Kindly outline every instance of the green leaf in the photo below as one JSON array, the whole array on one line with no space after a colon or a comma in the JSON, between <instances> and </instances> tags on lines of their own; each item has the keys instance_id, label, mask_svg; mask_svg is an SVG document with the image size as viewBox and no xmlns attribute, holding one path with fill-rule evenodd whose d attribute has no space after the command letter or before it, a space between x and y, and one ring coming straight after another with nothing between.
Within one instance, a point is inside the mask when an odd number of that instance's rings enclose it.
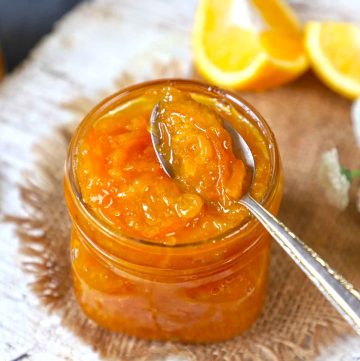
<instances>
[{"instance_id":1,"label":"green leaf","mask_svg":"<svg viewBox=\"0 0 360 361\"><path fill-rule=\"evenodd\" d=\"M341 166L341 172L347 179L350 183L356 178L360 177L360 169L357 169L351 170L343 166Z\"/></svg>"},{"instance_id":2,"label":"green leaf","mask_svg":"<svg viewBox=\"0 0 360 361\"><path fill-rule=\"evenodd\" d=\"M353 179L352 172L352 171L347 168L343 166L341 166L341 172L347 179L350 183L351 183Z\"/></svg>"}]
</instances>

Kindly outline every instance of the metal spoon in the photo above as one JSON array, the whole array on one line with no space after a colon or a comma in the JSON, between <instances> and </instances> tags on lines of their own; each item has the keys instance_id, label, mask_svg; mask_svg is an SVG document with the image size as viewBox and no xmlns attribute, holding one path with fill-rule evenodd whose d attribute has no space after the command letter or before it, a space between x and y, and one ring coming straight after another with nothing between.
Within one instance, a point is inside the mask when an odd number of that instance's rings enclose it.
<instances>
[{"instance_id":1,"label":"metal spoon","mask_svg":"<svg viewBox=\"0 0 360 361\"><path fill-rule=\"evenodd\" d=\"M360 336L360 294L353 286L334 270L314 251L303 242L283 224L265 209L264 207L251 197L250 193L253 183L256 166L252 153L246 142L235 128L223 118L223 127L227 130L232 140L234 153L237 158L243 160L248 169L252 174L252 180L247 192L239 199L239 203L246 207L258 220L308 277L312 282L332 304ZM150 120L150 130L152 142L156 155L164 170L168 176L173 178L175 174L172 166L161 152L161 147L162 142L160 128L159 113L160 107L158 103L153 109Z\"/></svg>"}]
</instances>

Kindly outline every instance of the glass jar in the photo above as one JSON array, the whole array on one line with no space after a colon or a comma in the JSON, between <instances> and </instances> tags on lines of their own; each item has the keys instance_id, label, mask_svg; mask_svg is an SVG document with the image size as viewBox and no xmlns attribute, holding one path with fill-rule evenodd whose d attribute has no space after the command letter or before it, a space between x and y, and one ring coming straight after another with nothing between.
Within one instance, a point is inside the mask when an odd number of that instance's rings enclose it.
<instances>
[{"instance_id":1,"label":"glass jar","mask_svg":"<svg viewBox=\"0 0 360 361\"><path fill-rule=\"evenodd\" d=\"M104 100L87 115L76 131L70 144L65 173L65 194L72 222L71 255L74 288L78 302L85 313L103 327L147 339L172 340L187 342L213 342L229 339L247 329L259 316L265 300L271 238L261 225L249 214L238 227L210 239L198 239L194 242L179 244L171 244L131 238L100 219L82 199L76 171L76 161L79 143L90 126L110 111L125 112L129 104L134 104L138 107L148 106L142 97L167 86L174 86L185 92L231 104L233 110L230 116L235 126L239 116L258 133L256 141L263 145L263 153L255 155L258 162L261 157L266 157L270 168L268 181L259 201L273 214L277 214L281 202L283 183L281 164L277 146L273 133L262 117L248 104L236 94L197 82L186 80L161 80L141 84L125 89ZM254 141L250 133L242 131L242 135L249 144ZM255 186L253 196L258 199Z\"/></svg>"}]
</instances>

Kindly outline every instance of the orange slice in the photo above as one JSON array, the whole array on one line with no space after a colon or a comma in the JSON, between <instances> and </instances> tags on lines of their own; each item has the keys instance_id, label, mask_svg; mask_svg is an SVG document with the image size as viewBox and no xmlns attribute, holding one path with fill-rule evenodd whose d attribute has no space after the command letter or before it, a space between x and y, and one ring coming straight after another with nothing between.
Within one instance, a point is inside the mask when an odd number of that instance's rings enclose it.
<instances>
[{"instance_id":1,"label":"orange slice","mask_svg":"<svg viewBox=\"0 0 360 361\"><path fill-rule=\"evenodd\" d=\"M265 89L285 83L297 77L307 69L308 63L303 47L302 35L299 24L291 10L280 0L200 0L195 18L193 38L193 49L195 65L199 73L208 80L220 86L241 89Z\"/></svg>"},{"instance_id":2,"label":"orange slice","mask_svg":"<svg viewBox=\"0 0 360 361\"><path fill-rule=\"evenodd\" d=\"M305 28L305 45L310 61L315 72L330 88L344 96L351 98L355 98L360 96L360 27L347 23L325 22L309 22Z\"/></svg>"}]
</instances>

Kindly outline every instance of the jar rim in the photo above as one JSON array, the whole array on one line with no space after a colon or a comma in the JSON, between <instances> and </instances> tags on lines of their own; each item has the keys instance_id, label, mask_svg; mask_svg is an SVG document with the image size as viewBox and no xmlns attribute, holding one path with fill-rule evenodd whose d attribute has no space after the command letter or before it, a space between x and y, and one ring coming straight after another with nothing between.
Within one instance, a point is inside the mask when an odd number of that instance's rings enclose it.
<instances>
[{"instance_id":1,"label":"jar rim","mask_svg":"<svg viewBox=\"0 0 360 361\"><path fill-rule=\"evenodd\" d=\"M88 220L112 238L124 240L141 245L165 248L188 248L230 239L246 227L254 227L260 223L252 215L248 216L238 225L216 236L202 240L186 243L170 244L157 241L145 240L129 236L109 224L96 215L84 201L77 181L76 168L76 160L78 145L81 138L87 126L97 119L102 115L105 110L109 110L113 105L118 103L121 99L140 89L144 91L149 90L153 87L180 86L188 86L195 87L200 91L205 91L221 97L230 103L234 104L245 112L248 119L253 121L260 127L269 143L268 148L270 159L271 172L266 191L263 197L259 203L264 206L270 201L274 192L276 185L276 177L280 170L279 150L273 132L263 117L246 101L240 96L232 91L223 89L200 81L187 79L169 78L142 82L122 89L105 98L87 113L76 129L69 145L65 166L65 181L70 186L71 192L78 208L83 212Z\"/></svg>"}]
</instances>

